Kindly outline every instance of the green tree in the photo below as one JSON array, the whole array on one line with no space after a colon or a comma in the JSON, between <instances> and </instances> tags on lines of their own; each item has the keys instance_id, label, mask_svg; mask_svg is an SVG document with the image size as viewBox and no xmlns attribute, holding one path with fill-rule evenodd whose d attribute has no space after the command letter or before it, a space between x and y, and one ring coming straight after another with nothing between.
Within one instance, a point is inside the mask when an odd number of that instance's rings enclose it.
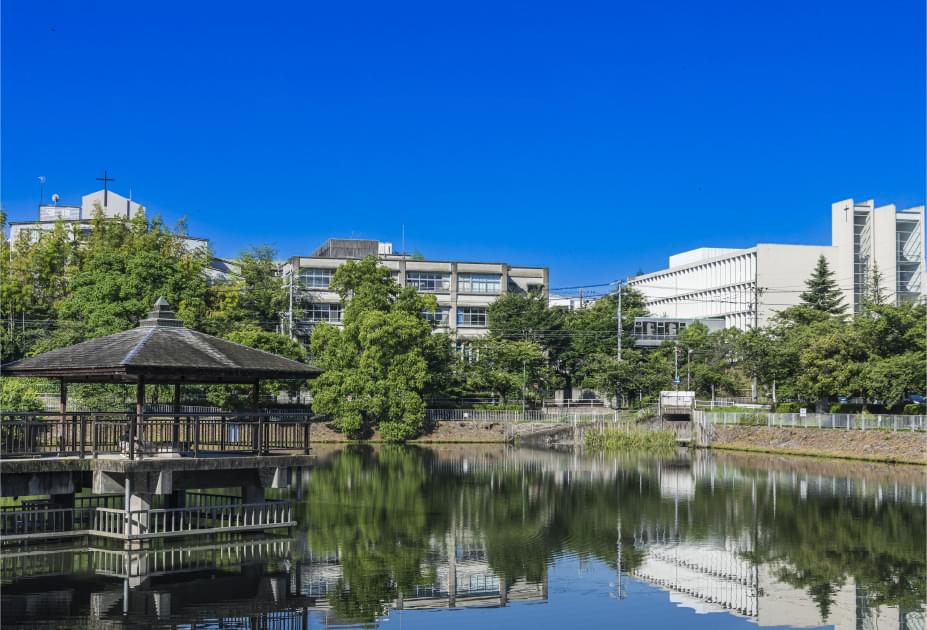
<instances>
[{"instance_id":1,"label":"green tree","mask_svg":"<svg viewBox=\"0 0 927 630\"><path fill-rule=\"evenodd\" d=\"M800 296L802 304L829 315L841 315L845 313L846 307L843 301L843 296L825 257L821 255L811 275L806 282L806 290Z\"/></svg>"},{"instance_id":2,"label":"green tree","mask_svg":"<svg viewBox=\"0 0 927 630\"><path fill-rule=\"evenodd\" d=\"M15 378L2 378L0 382L0 411L7 412L16 412L43 411L45 407L40 395L42 386L48 384L35 379Z\"/></svg>"},{"instance_id":3,"label":"green tree","mask_svg":"<svg viewBox=\"0 0 927 630\"><path fill-rule=\"evenodd\" d=\"M169 231L157 217L149 222L142 211L130 220L105 218L98 212L93 220L92 231L82 246L74 268L69 274L69 291L57 304L56 312L60 327L36 348L44 350L128 329L136 324L158 297L163 296L174 306L179 317L190 327L200 328L206 313L208 284L204 271L209 253L201 249L188 250L184 245L182 234Z\"/></svg>"},{"instance_id":4,"label":"green tree","mask_svg":"<svg viewBox=\"0 0 927 630\"><path fill-rule=\"evenodd\" d=\"M505 293L498 298L488 307L488 327L490 335L497 339L533 341L540 345L554 365L559 359L561 354L568 346L569 340L564 333L564 312L560 309L549 308L547 295L541 291L534 290L526 293Z\"/></svg>"},{"instance_id":5,"label":"green tree","mask_svg":"<svg viewBox=\"0 0 927 630\"><path fill-rule=\"evenodd\" d=\"M0 234L0 315L4 324L0 338L3 362L26 356L36 343L46 338L54 328L57 305L67 295L69 288L68 266L74 263L74 247L63 222L58 222L52 230L43 232L34 244L24 232L14 244ZM5 217L0 212L0 231L5 232Z\"/></svg>"},{"instance_id":6,"label":"green tree","mask_svg":"<svg viewBox=\"0 0 927 630\"><path fill-rule=\"evenodd\" d=\"M235 330L257 328L267 331L281 330L283 314L288 304L288 293L283 279L278 272L274 258L276 251L268 246L257 246L244 251L235 262L237 271L227 279L214 282L209 286L209 311L204 326L210 333L225 336Z\"/></svg>"},{"instance_id":7,"label":"green tree","mask_svg":"<svg viewBox=\"0 0 927 630\"><path fill-rule=\"evenodd\" d=\"M632 336L635 318L648 314L643 296L637 291L625 286L621 290L622 331L622 359L629 367L618 367L617 362L618 328L617 312L618 308L617 295L613 293L599 298L591 306L568 313L565 324L570 343L562 358L563 369L581 384L592 388L604 395L641 389L641 384L650 381L653 374L638 373L633 370L641 368L640 357L633 354L634 340ZM632 375L637 378L623 378L623 375ZM608 389L601 389L608 384Z\"/></svg>"},{"instance_id":8,"label":"green tree","mask_svg":"<svg viewBox=\"0 0 927 630\"><path fill-rule=\"evenodd\" d=\"M442 372L436 363L446 355L438 351L441 345L448 343L447 336L433 334L431 326L421 313L435 309L434 296L419 295L411 288L402 289L391 277L389 271L371 256L359 261L350 261L338 268L333 278L332 288L338 292L344 304L343 329L322 323L312 329L311 352L317 364L327 371L311 382L314 411L330 416L339 430L358 438L378 426L383 439L396 441L409 439L419 434L425 427L425 399L434 387L430 367Z\"/></svg>"},{"instance_id":9,"label":"green tree","mask_svg":"<svg viewBox=\"0 0 927 630\"><path fill-rule=\"evenodd\" d=\"M257 326L243 326L224 335L229 341L289 358L297 361L306 362L308 353L298 342L278 333L265 330ZM207 397L211 403L226 409L250 409L253 404L251 388L232 385L215 385L207 387ZM273 395L285 390L291 397L295 397L306 383L302 382L270 380L263 380L261 384L261 395Z\"/></svg>"},{"instance_id":10,"label":"green tree","mask_svg":"<svg viewBox=\"0 0 927 630\"><path fill-rule=\"evenodd\" d=\"M473 341L474 360L468 365L468 385L471 391L491 394L493 398L498 397L503 403L524 398L530 401L536 401L542 399L549 386L554 373L548 368L542 347L538 343L531 341L520 341L488 337Z\"/></svg>"}]
</instances>

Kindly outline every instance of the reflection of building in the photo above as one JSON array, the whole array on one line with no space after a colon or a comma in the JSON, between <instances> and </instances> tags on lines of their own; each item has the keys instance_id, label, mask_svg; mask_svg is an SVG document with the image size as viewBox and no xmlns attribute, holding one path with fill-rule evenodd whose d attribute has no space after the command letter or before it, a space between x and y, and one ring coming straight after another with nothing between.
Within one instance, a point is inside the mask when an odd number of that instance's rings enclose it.
<instances>
[{"instance_id":1,"label":"reflection of building","mask_svg":"<svg viewBox=\"0 0 927 630\"><path fill-rule=\"evenodd\" d=\"M668 592L670 601L678 606L691 609L700 614L718 612L751 618L759 627L786 626L799 628L832 625L837 630L878 630L884 628L907 630L922 630L925 626L925 610L903 610L895 606L876 606L871 603L864 590L849 578L841 585L835 585L827 616L822 615L820 606L806 589L793 587L780 579L778 567L766 564L758 565L749 559L750 542L729 539L690 541L674 539L664 533L643 530L635 534L635 546L644 552L641 563L629 572L629 576Z\"/></svg>"},{"instance_id":2,"label":"reflection of building","mask_svg":"<svg viewBox=\"0 0 927 630\"><path fill-rule=\"evenodd\" d=\"M312 325L319 322L340 324L342 316L341 300L329 287L335 270L347 261L376 255L382 265L388 268L401 286L413 287L419 292L435 295L438 305L437 312L425 314L438 329L448 330L460 339L486 334L488 306L501 294L534 290L546 291L548 287L548 269L544 267L516 267L506 263L434 261L393 252L392 244L369 240L347 239L330 239L309 256L293 256L283 267L283 274L294 288L296 307L304 316L294 321L294 334L302 338L308 337Z\"/></svg>"},{"instance_id":3,"label":"reflection of building","mask_svg":"<svg viewBox=\"0 0 927 630\"><path fill-rule=\"evenodd\" d=\"M252 627L264 627L270 623L300 623L307 615L313 600L289 587L292 582L287 560L292 545L288 538L256 538L215 544L176 546L159 549L130 551L100 548L86 548L4 553L2 560L3 591L2 598L3 627L65 627L83 619L87 627L137 627L159 625L217 624L222 627L240 627L241 620L251 620Z\"/></svg>"},{"instance_id":4,"label":"reflection of building","mask_svg":"<svg viewBox=\"0 0 927 630\"><path fill-rule=\"evenodd\" d=\"M460 539L450 533L444 541L433 540L428 558L421 568L422 575L434 575L433 581L417 585L412 593L400 593L396 599L384 606L384 614L391 607L397 609L420 609L505 606L511 601L545 601L547 597L547 576L539 583L518 580L509 584L489 567L484 546L470 535L462 534ZM329 597L336 595L335 588L344 577L340 558L337 554L321 555L309 555L307 560L300 562L296 569L299 573L298 581L301 592L316 599L318 608L327 608ZM350 589L351 585L345 582L341 587Z\"/></svg>"},{"instance_id":5,"label":"reflection of building","mask_svg":"<svg viewBox=\"0 0 927 630\"><path fill-rule=\"evenodd\" d=\"M629 573L632 577L669 591L671 601L680 606L691 608L699 613L725 612L747 617L756 617L758 592L756 573L753 564L743 558L742 546L734 541L709 541L701 543L674 542L663 537L650 535L635 544L646 551L641 564Z\"/></svg>"},{"instance_id":6,"label":"reflection of building","mask_svg":"<svg viewBox=\"0 0 927 630\"><path fill-rule=\"evenodd\" d=\"M874 201L856 202L849 199L832 204L832 245L759 244L749 248L700 248L670 256L668 268L629 279L628 285L644 294L651 313L663 317L693 319L723 317L727 327L747 328L767 323L776 312L799 302L805 283L821 255L827 260L850 310L859 310L862 297L876 267L881 275L884 294L888 301L922 299L924 294L924 206L898 211L894 205L875 207Z\"/></svg>"}]
</instances>

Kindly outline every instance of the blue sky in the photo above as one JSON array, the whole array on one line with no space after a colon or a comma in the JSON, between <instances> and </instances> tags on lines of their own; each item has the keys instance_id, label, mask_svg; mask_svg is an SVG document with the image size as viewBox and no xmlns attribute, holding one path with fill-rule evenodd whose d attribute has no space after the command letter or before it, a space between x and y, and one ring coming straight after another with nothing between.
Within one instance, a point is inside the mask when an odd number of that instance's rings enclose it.
<instances>
[{"instance_id":1,"label":"blue sky","mask_svg":"<svg viewBox=\"0 0 927 630\"><path fill-rule=\"evenodd\" d=\"M128 193L172 223L185 214L191 234L209 237L219 255L231 256L250 244L272 244L282 256L307 253L328 236L357 236L399 242L404 224L407 246L428 256L549 265L553 287L596 283L662 267L669 253L699 246L748 246L757 242L829 243L829 203L849 196L908 206L925 202L925 20L923 0L872 1L660 2L272 2L258 3L5 0L2 7L2 201L11 221L35 217L39 174L67 203L92 190L104 167L116 179L113 190Z\"/></svg>"}]
</instances>

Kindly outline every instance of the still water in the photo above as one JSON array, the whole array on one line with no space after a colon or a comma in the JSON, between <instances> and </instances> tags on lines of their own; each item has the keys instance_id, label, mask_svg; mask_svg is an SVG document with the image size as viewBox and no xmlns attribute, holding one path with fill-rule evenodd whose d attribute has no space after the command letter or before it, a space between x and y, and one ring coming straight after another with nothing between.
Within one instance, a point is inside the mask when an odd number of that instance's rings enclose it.
<instances>
[{"instance_id":1,"label":"still water","mask_svg":"<svg viewBox=\"0 0 927 630\"><path fill-rule=\"evenodd\" d=\"M288 534L189 541L132 553L103 546L5 548L2 560L2 627L99 627L294 628L344 626L419 628L713 628L784 627L858 629L924 629L927 578L924 469L793 458L700 452L667 457L599 456L495 446L449 446L432 448L392 447L315 448L319 464L307 474L297 509L299 526Z\"/></svg>"}]
</instances>

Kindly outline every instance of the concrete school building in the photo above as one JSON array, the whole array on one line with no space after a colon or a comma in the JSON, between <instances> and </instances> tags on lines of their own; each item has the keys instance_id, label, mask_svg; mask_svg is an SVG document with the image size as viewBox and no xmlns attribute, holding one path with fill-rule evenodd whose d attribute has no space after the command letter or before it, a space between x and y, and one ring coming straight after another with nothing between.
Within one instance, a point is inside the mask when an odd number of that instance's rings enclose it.
<instances>
[{"instance_id":1,"label":"concrete school building","mask_svg":"<svg viewBox=\"0 0 927 630\"><path fill-rule=\"evenodd\" d=\"M312 326L320 321L340 325L342 318L342 307L339 295L329 287L335 270L350 260L357 260L373 254L386 267L401 286L414 287L418 292L435 294L438 304L437 312L424 314L439 330L449 332L459 341L485 335L488 331L488 307L501 295L514 292L542 291L545 295L549 287L549 268L534 266L517 266L502 262L451 261L414 258L407 254L394 252L392 243L358 239L329 239L308 256L293 256L283 265L282 272L293 296L287 324L292 323L293 335L304 342L308 341Z\"/></svg>"},{"instance_id":2,"label":"concrete school building","mask_svg":"<svg viewBox=\"0 0 927 630\"><path fill-rule=\"evenodd\" d=\"M670 256L667 269L629 278L628 285L644 294L652 316L685 319L723 318L725 326L746 329L767 324L777 312L800 302L800 295L820 256L826 259L843 294L848 313L859 311L875 269L882 276L881 285L886 301L922 301L926 285L924 254L924 205L898 211L893 204L877 207L872 199L862 202L847 199L832 204L832 236L830 245L763 244L741 249L704 247Z\"/></svg>"}]
</instances>

